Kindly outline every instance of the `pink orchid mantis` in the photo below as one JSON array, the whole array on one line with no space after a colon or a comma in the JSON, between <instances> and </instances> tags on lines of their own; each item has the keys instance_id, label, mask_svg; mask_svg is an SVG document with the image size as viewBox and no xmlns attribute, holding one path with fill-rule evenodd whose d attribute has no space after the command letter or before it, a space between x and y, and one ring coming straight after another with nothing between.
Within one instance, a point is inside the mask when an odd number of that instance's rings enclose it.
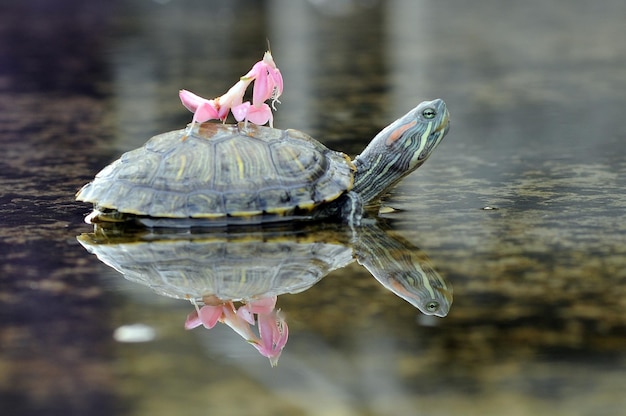
<instances>
[{"instance_id":1,"label":"pink orchid mantis","mask_svg":"<svg viewBox=\"0 0 626 416\"><path fill-rule=\"evenodd\" d=\"M180 90L179 96L184 106L194 113L191 126L216 118L224 123L230 111L238 122L243 121L261 125L268 123L273 128L273 118L272 109L276 110L275 105L283 91L283 78L273 59L271 54L268 50L264 55L262 60L256 63L248 73L241 77L239 81L223 95L213 99L206 99L186 90ZM252 103L243 100L245 92L252 82L254 82ZM271 107L264 102L271 99Z\"/></svg>"},{"instance_id":2,"label":"pink orchid mantis","mask_svg":"<svg viewBox=\"0 0 626 416\"><path fill-rule=\"evenodd\" d=\"M201 307L196 306L196 310L187 316L184 329L192 329L201 325L208 329L213 328L219 321L226 324L260 352L264 356L268 357L272 366L276 366L283 349L288 339L288 327L285 319L280 310L275 310L276 297L272 297L248 302L237 309L231 300L219 305L205 305ZM258 336L253 332L251 327L258 323Z\"/></svg>"}]
</instances>

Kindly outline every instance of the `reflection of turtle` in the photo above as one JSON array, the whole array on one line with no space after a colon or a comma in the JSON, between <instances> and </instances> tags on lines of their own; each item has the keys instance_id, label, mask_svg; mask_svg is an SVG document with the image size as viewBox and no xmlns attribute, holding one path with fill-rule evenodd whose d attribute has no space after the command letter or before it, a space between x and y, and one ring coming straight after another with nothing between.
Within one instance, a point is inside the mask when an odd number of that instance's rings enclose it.
<instances>
[{"instance_id":1,"label":"reflection of turtle","mask_svg":"<svg viewBox=\"0 0 626 416\"><path fill-rule=\"evenodd\" d=\"M148 286L161 295L190 300L202 304L216 304L226 301L247 301L303 291L312 286L331 271L349 264L355 258L363 265L388 289L417 307L425 314L441 316L447 315L452 299L452 290L436 272L423 252L409 243L383 230L376 224L369 224L354 230L338 226L311 224L307 226L259 227L207 233L139 231L135 234L117 233L109 227L96 229L94 233L80 235L77 240L90 252L97 255L100 260L120 272L128 279Z\"/></svg>"},{"instance_id":2,"label":"reflection of turtle","mask_svg":"<svg viewBox=\"0 0 626 416\"><path fill-rule=\"evenodd\" d=\"M209 226L236 222L261 223L299 218L319 218L336 217L351 223L359 223L365 205L417 168L426 160L448 131L449 117L445 103L440 99L422 103L379 133L353 163L345 154L330 150L305 134L295 130L282 130L251 125L226 125L214 123L204 123L190 132L186 130L175 131L155 136L142 147L127 153L97 174L95 179L77 193L77 200L95 203L95 210L89 218L91 222L123 221L134 219L151 226L177 226L187 224L180 219L199 219Z\"/></svg>"}]
</instances>

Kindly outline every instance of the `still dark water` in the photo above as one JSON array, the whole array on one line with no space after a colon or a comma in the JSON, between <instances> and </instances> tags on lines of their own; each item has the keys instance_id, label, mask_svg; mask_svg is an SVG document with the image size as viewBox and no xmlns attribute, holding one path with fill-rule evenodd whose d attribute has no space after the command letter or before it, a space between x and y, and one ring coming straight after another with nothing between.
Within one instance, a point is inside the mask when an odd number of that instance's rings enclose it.
<instances>
[{"instance_id":1,"label":"still dark water","mask_svg":"<svg viewBox=\"0 0 626 416\"><path fill-rule=\"evenodd\" d=\"M0 6L0 408L5 415L245 415L623 415L626 410L626 175L626 3L621 0L526 2L397 0L149 1L7 1ZM143 285L128 281L86 251L75 237L93 230L82 221L91 208L72 199L75 192L107 163L158 133L183 127L192 117L178 102L177 91L184 87L207 97L220 94L261 57L268 41L286 81L274 125L305 130L331 147L355 155L377 131L423 99L444 98L452 115L452 130L425 166L392 191L386 204L399 210L385 215L388 228L426 256L455 294L446 318L428 316L385 289L356 262L333 272L303 293L279 296L277 304L289 322L289 340L276 367L225 325L186 331L182 325L194 308L189 302L157 295ZM144 324L144 342L125 342L118 329L131 324Z\"/></svg>"}]
</instances>

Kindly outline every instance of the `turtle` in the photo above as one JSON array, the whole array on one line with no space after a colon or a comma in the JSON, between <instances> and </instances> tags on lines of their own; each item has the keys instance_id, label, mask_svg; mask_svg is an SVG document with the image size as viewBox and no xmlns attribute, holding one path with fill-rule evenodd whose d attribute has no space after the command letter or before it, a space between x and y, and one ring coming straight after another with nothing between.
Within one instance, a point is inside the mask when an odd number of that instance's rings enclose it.
<instances>
[{"instance_id":1,"label":"turtle","mask_svg":"<svg viewBox=\"0 0 626 416\"><path fill-rule=\"evenodd\" d=\"M97 256L99 260L121 273L127 280L150 287L157 294L173 298L188 300L197 305L215 305L231 301L244 303L288 293L295 294L308 290L332 271L345 267L355 261L367 269L380 284L427 315L446 317L452 302L452 287L437 271L425 253L378 221L369 221L358 227L350 228L338 223L280 223L260 224L223 230L203 229L193 232L178 228L135 228L128 230L124 223L96 224L92 233L83 233L76 238L88 252Z\"/></svg>"},{"instance_id":2,"label":"turtle","mask_svg":"<svg viewBox=\"0 0 626 416\"><path fill-rule=\"evenodd\" d=\"M128 152L99 172L94 179L79 190L75 199L94 204L94 210L85 220L90 223L133 221L149 227L206 226L240 223L252 224L301 219L335 219L358 226L367 207L399 181L424 163L449 130L449 113L443 100L435 99L421 103L378 133L360 155L352 160L345 154L328 148L305 133L292 129L284 130L242 122L235 124L205 122L191 124L187 128L156 135L140 148Z\"/></svg>"}]
</instances>

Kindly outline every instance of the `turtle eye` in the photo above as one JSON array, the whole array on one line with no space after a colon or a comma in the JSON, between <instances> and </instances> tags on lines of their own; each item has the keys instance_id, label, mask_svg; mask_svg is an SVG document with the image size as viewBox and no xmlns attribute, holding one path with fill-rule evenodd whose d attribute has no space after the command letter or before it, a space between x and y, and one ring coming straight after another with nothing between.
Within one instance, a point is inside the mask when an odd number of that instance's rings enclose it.
<instances>
[{"instance_id":1,"label":"turtle eye","mask_svg":"<svg viewBox=\"0 0 626 416\"><path fill-rule=\"evenodd\" d=\"M427 108L423 110L422 114L424 118L429 119L433 119L437 114L436 110L432 108Z\"/></svg>"},{"instance_id":2,"label":"turtle eye","mask_svg":"<svg viewBox=\"0 0 626 416\"><path fill-rule=\"evenodd\" d=\"M426 305L426 309L430 312L432 313L437 311L439 308L439 303L435 301L431 301Z\"/></svg>"}]
</instances>

